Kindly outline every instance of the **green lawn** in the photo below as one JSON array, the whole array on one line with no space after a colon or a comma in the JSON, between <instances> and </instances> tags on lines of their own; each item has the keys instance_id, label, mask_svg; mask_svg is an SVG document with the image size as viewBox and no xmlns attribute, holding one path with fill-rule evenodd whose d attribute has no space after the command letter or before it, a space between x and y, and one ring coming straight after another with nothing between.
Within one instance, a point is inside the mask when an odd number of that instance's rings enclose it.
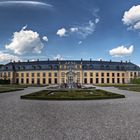
<instances>
[{"instance_id":1,"label":"green lawn","mask_svg":"<svg viewBox=\"0 0 140 140\"><path fill-rule=\"evenodd\" d=\"M110 99L121 98L125 98L125 96L123 95L113 93L104 91L102 90L44 90L42 91L26 95L21 96L21 99L30 99L47 100L89 100L106 99Z\"/></svg>"},{"instance_id":2,"label":"green lawn","mask_svg":"<svg viewBox=\"0 0 140 140\"><path fill-rule=\"evenodd\" d=\"M22 90L28 86L22 85L0 85L0 93L7 92L15 91Z\"/></svg>"},{"instance_id":3,"label":"green lawn","mask_svg":"<svg viewBox=\"0 0 140 140\"><path fill-rule=\"evenodd\" d=\"M140 85L139 84L137 85L130 85L122 87L117 87L120 89L124 90L135 91L140 92Z\"/></svg>"},{"instance_id":4,"label":"green lawn","mask_svg":"<svg viewBox=\"0 0 140 140\"><path fill-rule=\"evenodd\" d=\"M106 87L118 87L119 89L126 90L135 91L140 92L140 84L97 84L97 86Z\"/></svg>"}]
</instances>

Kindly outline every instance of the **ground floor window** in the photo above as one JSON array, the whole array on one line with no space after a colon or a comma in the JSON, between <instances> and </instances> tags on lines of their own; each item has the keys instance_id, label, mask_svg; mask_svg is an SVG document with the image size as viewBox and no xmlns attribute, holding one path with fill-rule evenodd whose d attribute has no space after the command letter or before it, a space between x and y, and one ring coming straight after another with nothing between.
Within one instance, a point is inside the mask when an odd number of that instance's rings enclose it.
<instances>
[{"instance_id":1,"label":"ground floor window","mask_svg":"<svg viewBox=\"0 0 140 140\"><path fill-rule=\"evenodd\" d=\"M96 83L99 83L99 79L97 77L96 79Z\"/></svg>"},{"instance_id":2,"label":"ground floor window","mask_svg":"<svg viewBox=\"0 0 140 140\"><path fill-rule=\"evenodd\" d=\"M115 83L115 79L113 77L112 79L112 83Z\"/></svg>"},{"instance_id":3,"label":"ground floor window","mask_svg":"<svg viewBox=\"0 0 140 140\"><path fill-rule=\"evenodd\" d=\"M37 79L37 84L40 84L40 78Z\"/></svg>"},{"instance_id":4,"label":"ground floor window","mask_svg":"<svg viewBox=\"0 0 140 140\"><path fill-rule=\"evenodd\" d=\"M47 79L43 78L43 84L46 84L46 80Z\"/></svg>"},{"instance_id":5,"label":"ground floor window","mask_svg":"<svg viewBox=\"0 0 140 140\"><path fill-rule=\"evenodd\" d=\"M120 79L118 77L117 79L117 83L120 83Z\"/></svg>"},{"instance_id":6,"label":"ground floor window","mask_svg":"<svg viewBox=\"0 0 140 140\"><path fill-rule=\"evenodd\" d=\"M22 85L24 83L24 79L22 77L21 81Z\"/></svg>"},{"instance_id":7,"label":"ground floor window","mask_svg":"<svg viewBox=\"0 0 140 140\"><path fill-rule=\"evenodd\" d=\"M57 84L57 78L55 78L54 81L55 84Z\"/></svg>"},{"instance_id":8,"label":"ground floor window","mask_svg":"<svg viewBox=\"0 0 140 140\"><path fill-rule=\"evenodd\" d=\"M101 83L104 83L104 78L101 78Z\"/></svg>"},{"instance_id":9,"label":"ground floor window","mask_svg":"<svg viewBox=\"0 0 140 140\"><path fill-rule=\"evenodd\" d=\"M29 79L27 77L26 82L28 85L29 83Z\"/></svg>"},{"instance_id":10,"label":"ground floor window","mask_svg":"<svg viewBox=\"0 0 140 140\"><path fill-rule=\"evenodd\" d=\"M90 78L90 84L93 84L93 78Z\"/></svg>"},{"instance_id":11,"label":"ground floor window","mask_svg":"<svg viewBox=\"0 0 140 140\"><path fill-rule=\"evenodd\" d=\"M16 82L16 84L19 84L19 79L17 77Z\"/></svg>"},{"instance_id":12,"label":"ground floor window","mask_svg":"<svg viewBox=\"0 0 140 140\"><path fill-rule=\"evenodd\" d=\"M110 83L110 79L108 77L107 79L107 83Z\"/></svg>"},{"instance_id":13,"label":"ground floor window","mask_svg":"<svg viewBox=\"0 0 140 140\"><path fill-rule=\"evenodd\" d=\"M87 84L87 78L85 78L84 81L85 84Z\"/></svg>"},{"instance_id":14,"label":"ground floor window","mask_svg":"<svg viewBox=\"0 0 140 140\"><path fill-rule=\"evenodd\" d=\"M122 81L123 85L125 83L125 79L123 77Z\"/></svg>"},{"instance_id":15,"label":"ground floor window","mask_svg":"<svg viewBox=\"0 0 140 140\"><path fill-rule=\"evenodd\" d=\"M49 80L49 84L53 83L52 82L50 77Z\"/></svg>"},{"instance_id":16,"label":"ground floor window","mask_svg":"<svg viewBox=\"0 0 140 140\"><path fill-rule=\"evenodd\" d=\"M34 84L34 79L32 79L32 84Z\"/></svg>"}]
</instances>

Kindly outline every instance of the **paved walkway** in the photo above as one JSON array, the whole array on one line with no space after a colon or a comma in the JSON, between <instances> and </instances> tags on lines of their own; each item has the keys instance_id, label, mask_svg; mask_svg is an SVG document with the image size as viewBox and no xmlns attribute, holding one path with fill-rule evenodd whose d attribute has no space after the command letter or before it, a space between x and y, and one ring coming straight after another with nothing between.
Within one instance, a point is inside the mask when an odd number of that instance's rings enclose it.
<instances>
[{"instance_id":1,"label":"paved walkway","mask_svg":"<svg viewBox=\"0 0 140 140\"><path fill-rule=\"evenodd\" d=\"M25 94L44 89L44 87L40 88L35 88L31 87L26 89L23 91L18 91L10 93L6 93L0 94L0 140L139 140L140 138L140 93L119 90L115 88L111 87L98 87L98 88L119 93L126 95L126 98L122 99L109 100L83 101L40 101L24 100L20 100L20 96Z\"/></svg>"}]
</instances>

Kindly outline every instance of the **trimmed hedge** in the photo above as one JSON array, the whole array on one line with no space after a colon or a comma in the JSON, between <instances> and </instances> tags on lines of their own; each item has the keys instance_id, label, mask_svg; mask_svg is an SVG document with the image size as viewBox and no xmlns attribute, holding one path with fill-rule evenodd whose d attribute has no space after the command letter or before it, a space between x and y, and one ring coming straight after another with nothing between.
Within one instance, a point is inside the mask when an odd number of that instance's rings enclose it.
<instances>
[{"instance_id":1,"label":"trimmed hedge","mask_svg":"<svg viewBox=\"0 0 140 140\"><path fill-rule=\"evenodd\" d=\"M10 84L10 80L6 80L0 79L0 84Z\"/></svg>"},{"instance_id":2,"label":"trimmed hedge","mask_svg":"<svg viewBox=\"0 0 140 140\"><path fill-rule=\"evenodd\" d=\"M56 90L58 91L54 90L53 91L51 90L44 90L46 91L42 91L34 93L33 93L26 95L21 96L20 98L23 99L41 100L95 100L108 99L112 99L125 98L125 96L123 95L118 94L105 91L101 90L66 90L68 91L64 90ZM50 94L53 93L52 95ZM91 92L89 93L87 92ZM92 95L91 93L92 92Z\"/></svg>"}]
</instances>

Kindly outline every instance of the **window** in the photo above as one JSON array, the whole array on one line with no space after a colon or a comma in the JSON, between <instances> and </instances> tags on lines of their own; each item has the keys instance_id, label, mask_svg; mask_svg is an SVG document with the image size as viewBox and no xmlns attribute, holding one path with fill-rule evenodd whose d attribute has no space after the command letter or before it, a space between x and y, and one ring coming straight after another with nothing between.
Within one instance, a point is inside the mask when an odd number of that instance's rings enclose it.
<instances>
[{"instance_id":1,"label":"window","mask_svg":"<svg viewBox=\"0 0 140 140\"><path fill-rule=\"evenodd\" d=\"M19 77L19 73L16 73L16 77Z\"/></svg>"},{"instance_id":2,"label":"window","mask_svg":"<svg viewBox=\"0 0 140 140\"><path fill-rule=\"evenodd\" d=\"M91 71L90 76L91 77L93 77L93 73Z\"/></svg>"},{"instance_id":3,"label":"window","mask_svg":"<svg viewBox=\"0 0 140 140\"><path fill-rule=\"evenodd\" d=\"M107 83L110 83L110 79L108 77L107 79Z\"/></svg>"},{"instance_id":4,"label":"window","mask_svg":"<svg viewBox=\"0 0 140 140\"><path fill-rule=\"evenodd\" d=\"M122 79L122 83L124 84L125 83L125 79L123 77Z\"/></svg>"},{"instance_id":5,"label":"window","mask_svg":"<svg viewBox=\"0 0 140 140\"><path fill-rule=\"evenodd\" d=\"M101 78L101 83L104 83L104 78Z\"/></svg>"},{"instance_id":6,"label":"window","mask_svg":"<svg viewBox=\"0 0 140 140\"><path fill-rule=\"evenodd\" d=\"M99 75L99 73L96 73L96 77L100 76Z\"/></svg>"},{"instance_id":7,"label":"window","mask_svg":"<svg viewBox=\"0 0 140 140\"><path fill-rule=\"evenodd\" d=\"M26 77L29 77L29 73L26 73Z\"/></svg>"},{"instance_id":8,"label":"window","mask_svg":"<svg viewBox=\"0 0 140 140\"><path fill-rule=\"evenodd\" d=\"M48 73L48 77L51 77L52 75L52 73Z\"/></svg>"},{"instance_id":9,"label":"window","mask_svg":"<svg viewBox=\"0 0 140 140\"><path fill-rule=\"evenodd\" d=\"M29 83L29 79L27 77L26 82L28 85Z\"/></svg>"},{"instance_id":10,"label":"window","mask_svg":"<svg viewBox=\"0 0 140 140\"><path fill-rule=\"evenodd\" d=\"M93 84L93 78L90 78L90 84Z\"/></svg>"},{"instance_id":11,"label":"window","mask_svg":"<svg viewBox=\"0 0 140 140\"><path fill-rule=\"evenodd\" d=\"M17 77L16 82L16 84L19 84L19 79Z\"/></svg>"},{"instance_id":12,"label":"window","mask_svg":"<svg viewBox=\"0 0 140 140\"><path fill-rule=\"evenodd\" d=\"M65 79L63 77L61 80L62 83L65 83Z\"/></svg>"},{"instance_id":13,"label":"window","mask_svg":"<svg viewBox=\"0 0 140 140\"><path fill-rule=\"evenodd\" d=\"M77 72L77 76L80 77L80 72Z\"/></svg>"},{"instance_id":14,"label":"window","mask_svg":"<svg viewBox=\"0 0 140 140\"><path fill-rule=\"evenodd\" d=\"M120 75L120 73L117 73L117 77L121 76Z\"/></svg>"},{"instance_id":15,"label":"window","mask_svg":"<svg viewBox=\"0 0 140 140\"><path fill-rule=\"evenodd\" d=\"M133 72L131 72L130 74L131 78L133 76Z\"/></svg>"},{"instance_id":16,"label":"window","mask_svg":"<svg viewBox=\"0 0 140 140\"><path fill-rule=\"evenodd\" d=\"M80 83L80 78L77 78L77 83Z\"/></svg>"},{"instance_id":17,"label":"window","mask_svg":"<svg viewBox=\"0 0 140 140\"><path fill-rule=\"evenodd\" d=\"M113 77L112 79L112 83L115 83L115 79Z\"/></svg>"},{"instance_id":18,"label":"window","mask_svg":"<svg viewBox=\"0 0 140 140\"><path fill-rule=\"evenodd\" d=\"M46 84L46 80L47 79L43 78L43 84Z\"/></svg>"},{"instance_id":19,"label":"window","mask_svg":"<svg viewBox=\"0 0 140 140\"><path fill-rule=\"evenodd\" d=\"M21 82L22 85L24 83L24 79L22 77Z\"/></svg>"},{"instance_id":20,"label":"window","mask_svg":"<svg viewBox=\"0 0 140 140\"><path fill-rule=\"evenodd\" d=\"M84 82L86 85L87 81L87 78L84 78Z\"/></svg>"},{"instance_id":21,"label":"window","mask_svg":"<svg viewBox=\"0 0 140 140\"><path fill-rule=\"evenodd\" d=\"M65 77L65 72L61 72L61 77Z\"/></svg>"},{"instance_id":22,"label":"window","mask_svg":"<svg viewBox=\"0 0 140 140\"><path fill-rule=\"evenodd\" d=\"M96 83L99 83L99 79L97 77L96 79Z\"/></svg>"},{"instance_id":23,"label":"window","mask_svg":"<svg viewBox=\"0 0 140 140\"><path fill-rule=\"evenodd\" d=\"M46 77L46 73L43 73L43 77Z\"/></svg>"},{"instance_id":24,"label":"window","mask_svg":"<svg viewBox=\"0 0 140 140\"><path fill-rule=\"evenodd\" d=\"M34 79L32 77L32 84L34 84Z\"/></svg>"},{"instance_id":25,"label":"window","mask_svg":"<svg viewBox=\"0 0 140 140\"><path fill-rule=\"evenodd\" d=\"M8 77L12 76L11 75L9 71L8 73Z\"/></svg>"},{"instance_id":26,"label":"window","mask_svg":"<svg viewBox=\"0 0 140 140\"><path fill-rule=\"evenodd\" d=\"M115 75L115 73L112 73L112 77L116 76Z\"/></svg>"},{"instance_id":27,"label":"window","mask_svg":"<svg viewBox=\"0 0 140 140\"><path fill-rule=\"evenodd\" d=\"M122 73L122 77L126 76L124 75L126 74Z\"/></svg>"},{"instance_id":28,"label":"window","mask_svg":"<svg viewBox=\"0 0 140 140\"><path fill-rule=\"evenodd\" d=\"M55 84L57 84L57 78L55 78L54 81Z\"/></svg>"},{"instance_id":29,"label":"window","mask_svg":"<svg viewBox=\"0 0 140 140\"><path fill-rule=\"evenodd\" d=\"M52 82L50 77L49 80L49 84L53 83Z\"/></svg>"},{"instance_id":30,"label":"window","mask_svg":"<svg viewBox=\"0 0 140 140\"><path fill-rule=\"evenodd\" d=\"M109 75L111 74L107 73L107 77L111 76Z\"/></svg>"},{"instance_id":31,"label":"window","mask_svg":"<svg viewBox=\"0 0 140 140\"><path fill-rule=\"evenodd\" d=\"M137 75L137 73L135 71L134 74L135 78Z\"/></svg>"},{"instance_id":32,"label":"window","mask_svg":"<svg viewBox=\"0 0 140 140\"><path fill-rule=\"evenodd\" d=\"M24 73L21 73L21 77L24 77Z\"/></svg>"},{"instance_id":33,"label":"window","mask_svg":"<svg viewBox=\"0 0 140 140\"><path fill-rule=\"evenodd\" d=\"M37 84L40 84L40 78L37 78Z\"/></svg>"},{"instance_id":34,"label":"window","mask_svg":"<svg viewBox=\"0 0 140 140\"><path fill-rule=\"evenodd\" d=\"M34 77L34 73L32 73L32 77Z\"/></svg>"},{"instance_id":35,"label":"window","mask_svg":"<svg viewBox=\"0 0 140 140\"><path fill-rule=\"evenodd\" d=\"M37 77L40 77L40 73L37 73Z\"/></svg>"},{"instance_id":36,"label":"window","mask_svg":"<svg viewBox=\"0 0 140 140\"><path fill-rule=\"evenodd\" d=\"M118 77L117 79L117 83L120 83L120 79Z\"/></svg>"},{"instance_id":37,"label":"window","mask_svg":"<svg viewBox=\"0 0 140 140\"><path fill-rule=\"evenodd\" d=\"M55 71L54 76L55 77L57 77L57 73Z\"/></svg>"},{"instance_id":38,"label":"window","mask_svg":"<svg viewBox=\"0 0 140 140\"><path fill-rule=\"evenodd\" d=\"M104 73L101 73L101 76L104 77Z\"/></svg>"},{"instance_id":39,"label":"window","mask_svg":"<svg viewBox=\"0 0 140 140\"><path fill-rule=\"evenodd\" d=\"M87 73L85 71L84 76L85 77L87 77Z\"/></svg>"}]
</instances>

